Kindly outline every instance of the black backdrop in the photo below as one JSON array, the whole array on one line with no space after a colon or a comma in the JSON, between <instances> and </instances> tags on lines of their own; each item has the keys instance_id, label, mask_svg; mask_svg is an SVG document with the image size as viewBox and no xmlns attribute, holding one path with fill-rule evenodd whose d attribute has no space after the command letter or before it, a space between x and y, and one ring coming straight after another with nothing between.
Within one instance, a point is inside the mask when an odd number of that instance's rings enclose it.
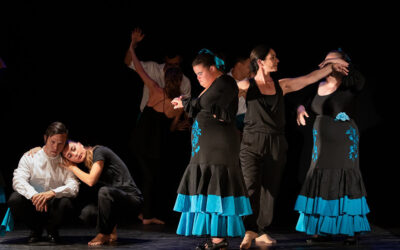
<instances>
[{"instance_id":1,"label":"black backdrop","mask_svg":"<svg viewBox=\"0 0 400 250\"><path fill-rule=\"evenodd\" d=\"M69 127L71 138L92 145L101 144L109 146L127 162L134 174L136 170L136 163L129 146L132 139L130 135L138 114L142 84L136 73L127 68L123 62L132 29L139 25L147 36L138 47L138 55L143 60L162 61L162 56L170 50L178 51L184 58L183 66L186 74L192 81L192 91L195 96L201 90L191 69L191 60L198 51L204 47L227 56L250 51L252 47L260 43L271 44L280 60L278 78L299 76L315 69L329 50L341 48L347 52L367 78L368 87L364 95L361 130L361 168L369 194L368 201L372 210L370 218L373 223L389 226L399 225L400 217L393 203L399 189L397 184L396 139L395 126L391 118L396 115L394 77L395 69L390 68L394 57L394 17L389 6L350 6L340 3L324 6L282 4L281 6L261 6L244 3L208 4L204 2L189 3L180 5L171 3L140 5L138 1L94 1L90 3L29 3L16 1L0 7L0 56L8 66L1 79L1 150L3 154L1 168L7 183L6 192L11 192L12 171L17 165L22 153L34 146L42 145L44 131L48 124L59 119ZM286 96L287 108L289 149L287 166L277 213L278 221L293 222L296 215L292 210L302 174L299 161L303 135L295 126L293 104L306 90ZM173 159L170 159L166 179L176 182L187 159L176 159L180 164L180 169L174 169ZM187 156L187 144L182 144L182 158Z\"/></svg>"}]
</instances>

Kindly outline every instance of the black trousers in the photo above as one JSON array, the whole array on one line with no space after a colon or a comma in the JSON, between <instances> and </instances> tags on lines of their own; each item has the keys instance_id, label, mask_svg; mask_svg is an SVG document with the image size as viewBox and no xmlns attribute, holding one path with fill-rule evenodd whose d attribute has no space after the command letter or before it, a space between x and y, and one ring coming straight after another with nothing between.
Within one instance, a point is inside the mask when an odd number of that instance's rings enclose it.
<instances>
[{"instance_id":1,"label":"black trousers","mask_svg":"<svg viewBox=\"0 0 400 250\"><path fill-rule=\"evenodd\" d=\"M122 220L127 213L138 215L141 209L143 199L141 195L137 195L123 191L123 190L113 187L104 186L99 189L98 194L98 204L91 204L87 205L83 208L79 217L82 220L88 225L92 225L94 221L97 221L97 232L105 234L110 234L115 226Z\"/></svg>"},{"instance_id":2,"label":"black trousers","mask_svg":"<svg viewBox=\"0 0 400 250\"><path fill-rule=\"evenodd\" d=\"M162 179L161 158L152 158L140 155L138 155L138 158L140 166L142 179L142 185L141 189L144 197L143 214L143 219L149 219L157 217L161 214L160 210L164 208L159 206L163 203L159 202L165 197L162 197L165 193L160 186L163 180Z\"/></svg>"},{"instance_id":3,"label":"black trousers","mask_svg":"<svg viewBox=\"0 0 400 250\"><path fill-rule=\"evenodd\" d=\"M242 140L240 154L240 161L253 213L251 215L244 217L244 223L246 230L261 233L267 233L267 227L272 223L274 210L275 201L278 195L281 183L283 171L285 166L286 160L287 143L283 134L274 134L252 133L244 132Z\"/></svg>"},{"instance_id":4,"label":"black trousers","mask_svg":"<svg viewBox=\"0 0 400 250\"><path fill-rule=\"evenodd\" d=\"M13 192L10 197L7 203L11 210L13 217L17 220L19 220L25 224L29 229L37 232L41 232L44 228L50 233L56 232L63 222L68 221L73 213L72 199L64 197L60 198L54 198L48 201L47 205L48 207L47 212L40 212L36 211L35 207L32 202L33 201L27 199L23 196L16 192Z\"/></svg>"}]
</instances>

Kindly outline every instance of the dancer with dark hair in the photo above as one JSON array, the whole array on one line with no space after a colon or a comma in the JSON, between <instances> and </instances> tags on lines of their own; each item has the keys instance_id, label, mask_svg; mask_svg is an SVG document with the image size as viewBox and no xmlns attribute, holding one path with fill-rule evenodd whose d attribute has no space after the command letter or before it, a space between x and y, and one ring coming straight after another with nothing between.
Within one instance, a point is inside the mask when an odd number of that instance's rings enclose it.
<instances>
[{"instance_id":1,"label":"dancer with dark hair","mask_svg":"<svg viewBox=\"0 0 400 250\"><path fill-rule=\"evenodd\" d=\"M267 228L272 223L275 200L278 194L286 159L287 143L284 133L285 123L284 94L299 90L319 80L335 71L347 73L345 60L337 59L325 63L325 67L321 68L301 77L276 80L271 77L271 73L277 71L279 61L274 50L267 45L259 45L252 50L250 55L252 71L256 74L254 78L239 83L239 88L243 91L247 91L246 99L247 109L244 120L243 136L240 151L240 162L250 199L253 214L244 218L244 224L246 228L246 234L241 244L241 248L249 249L253 240L260 244L269 244L277 242L267 234Z\"/></svg>"},{"instance_id":2,"label":"dancer with dark hair","mask_svg":"<svg viewBox=\"0 0 400 250\"><path fill-rule=\"evenodd\" d=\"M117 223L121 221L125 213L139 214L143 201L142 195L131 176L129 170L121 158L110 149L104 146L84 147L81 143L69 141L63 151L63 156L66 160L65 167L83 182L92 188L98 182L101 186L98 192L98 201L96 205L90 204L83 208L80 218L89 224L95 218L97 218L97 228L98 234L87 244L91 246L106 244L117 240L117 233L116 231ZM82 161L89 170L89 172L82 171L76 164L82 163Z\"/></svg>"},{"instance_id":3,"label":"dancer with dark hair","mask_svg":"<svg viewBox=\"0 0 400 250\"><path fill-rule=\"evenodd\" d=\"M313 145L311 164L304 183L296 202L295 208L300 214L296 229L309 235L315 235L307 242L318 242L328 240L333 235L346 235L345 244L357 244L357 234L371 230L366 215L369 211L366 199L366 192L359 166L359 132L354 119L356 115L355 110L355 102L357 94L363 89L365 80L361 73L357 71L347 55L342 50L336 50L328 53L325 62L319 66L323 67L330 60L340 58L350 63L348 76L335 72L327 76L325 80L320 83L311 104L311 109L316 115L313 128ZM305 126L308 115L305 107L301 105L298 109L298 116L297 121L299 125Z\"/></svg>"},{"instance_id":4,"label":"dancer with dark hair","mask_svg":"<svg viewBox=\"0 0 400 250\"><path fill-rule=\"evenodd\" d=\"M138 44L145 36L140 29L135 29L132 33L130 51L133 63L137 72L149 90L149 98L147 103L138 122L135 135L135 149L141 168L143 182L142 187L144 198L143 214L140 217L144 224L164 224L164 222L158 218L159 212L157 202L162 199L164 192L156 186L162 179L162 174L163 152L166 146L166 139L168 131L187 129L189 125L185 120L180 118L184 115L183 109L175 109L171 102L173 98L180 96L180 87L183 75L181 69L177 67L171 67L166 70L165 75L165 87L161 88L158 83L148 75L136 55L135 50Z\"/></svg>"},{"instance_id":5,"label":"dancer with dark hair","mask_svg":"<svg viewBox=\"0 0 400 250\"><path fill-rule=\"evenodd\" d=\"M185 110L194 120L192 128L192 152L190 162L185 171L178 189L178 195L175 205L174 210L182 213L178 228L177 234L188 236L199 236L206 235L212 238L205 243L200 245L196 249L220 249L228 247L227 237L242 237L245 232L241 216L252 214L249 201L238 159L240 142L239 133L235 125L235 119L238 101L238 88L234 79L224 73L224 61L206 49L202 49L191 64L200 84L204 89L197 98L183 100ZM183 107L182 98L175 98L172 102L177 109Z\"/></svg>"},{"instance_id":6,"label":"dancer with dark hair","mask_svg":"<svg viewBox=\"0 0 400 250\"><path fill-rule=\"evenodd\" d=\"M165 63L159 64L153 61L145 61L147 62L140 61L141 66L148 76L156 82L159 87L164 88L166 87L167 79L165 78L167 70L170 68L177 68L181 69L181 63L183 59L181 55L173 51L165 53L164 62ZM182 95L188 98L191 96L191 84L189 79L183 74L179 84L178 89L179 95L173 97L176 97ZM131 54L133 44L131 43L124 60L125 64L131 69L136 71L139 73L137 66L133 60L132 53ZM140 110L142 113L149 100L150 90L146 84L143 89L142 99L140 105ZM132 33L136 31L141 29L135 29Z\"/></svg>"},{"instance_id":7,"label":"dancer with dark hair","mask_svg":"<svg viewBox=\"0 0 400 250\"><path fill-rule=\"evenodd\" d=\"M73 209L71 198L76 196L79 190L79 183L72 173L62 167L62 158L60 154L64 147L67 139L68 131L62 122L53 122L47 129L44 136L45 146L33 156L26 154L23 155L13 175L13 188L15 191L11 195L7 203L15 220L21 220L31 231L28 239L28 243L33 243L41 240L41 237L44 227L48 232L47 240L52 243L58 243L60 240L58 230L62 223L67 221L72 213Z\"/></svg>"}]
</instances>

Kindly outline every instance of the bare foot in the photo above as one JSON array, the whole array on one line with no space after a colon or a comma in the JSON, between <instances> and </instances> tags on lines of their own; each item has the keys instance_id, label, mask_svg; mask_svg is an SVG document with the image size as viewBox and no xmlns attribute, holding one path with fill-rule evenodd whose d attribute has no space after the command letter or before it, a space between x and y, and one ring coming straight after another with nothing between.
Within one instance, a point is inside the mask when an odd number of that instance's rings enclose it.
<instances>
[{"instance_id":1,"label":"bare foot","mask_svg":"<svg viewBox=\"0 0 400 250\"><path fill-rule=\"evenodd\" d=\"M156 218L151 218L153 219L143 219L142 222L144 225L154 224L163 225L165 224L165 222L160 220Z\"/></svg>"},{"instance_id":2,"label":"bare foot","mask_svg":"<svg viewBox=\"0 0 400 250\"><path fill-rule=\"evenodd\" d=\"M249 249L251 247L252 241L258 237L258 234L252 231L246 231L245 235L240 245L240 249Z\"/></svg>"},{"instance_id":3,"label":"bare foot","mask_svg":"<svg viewBox=\"0 0 400 250\"><path fill-rule=\"evenodd\" d=\"M261 245L268 245L275 244L277 241L268 235L264 233L265 234L263 234L255 239L256 243L256 244Z\"/></svg>"},{"instance_id":4,"label":"bare foot","mask_svg":"<svg viewBox=\"0 0 400 250\"><path fill-rule=\"evenodd\" d=\"M107 235L99 233L100 234L97 234L95 238L94 238L89 242L88 243L89 246L96 246L103 245L107 243L109 243L110 237L110 235Z\"/></svg>"},{"instance_id":5,"label":"bare foot","mask_svg":"<svg viewBox=\"0 0 400 250\"><path fill-rule=\"evenodd\" d=\"M109 242L111 243L116 242L118 237L117 238L117 234L116 230L117 226L115 226L111 234L110 233L110 237Z\"/></svg>"}]
</instances>

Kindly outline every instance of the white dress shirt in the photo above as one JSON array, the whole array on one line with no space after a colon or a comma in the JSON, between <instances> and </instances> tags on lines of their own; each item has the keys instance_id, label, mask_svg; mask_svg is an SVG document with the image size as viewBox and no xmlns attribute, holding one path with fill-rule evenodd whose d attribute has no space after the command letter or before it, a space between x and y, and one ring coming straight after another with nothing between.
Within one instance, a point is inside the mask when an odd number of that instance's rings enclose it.
<instances>
[{"instance_id":1,"label":"white dress shirt","mask_svg":"<svg viewBox=\"0 0 400 250\"><path fill-rule=\"evenodd\" d=\"M247 109L246 102L246 101L245 97L241 96L240 95L238 102L238 110L236 115L238 115L245 114ZM231 71L226 74L228 75L235 79L236 82L237 83L240 81L234 78L232 74L232 69ZM244 79L242 80L248 80L246 79L248 78Z\"/></svg>"},{"instance_id":2,"label":"white dress shirt","mask_svg":"<svg viewBox=\"0 0 400 250\"><path fill-rule=\"evenodd\" d=\"M72 172L61 166L62 158L59 154L57 157L49 157L42 149L32 156L26 154L20 159L18 167L14 170L13 177L13 188L14 190L28 199L31 199L33 195L51 190L55 192L56 198L65 197L75 197L79 190L79 182Z\"/></svg>"},{"instance_id":3,"label":"white dress shirt","mask_svg":"<svg viewBox=\"0 0 400 250\"><path fill-rule=\"evenodd\" d=\"M165 74L164 69L165 63L161 64L151 61L144 62L140 61L145 71L149 76L151 78L161 87L164 88L165 86ZM183 98L187 98L191 96L191 86L190 81L184 74L181 82L180 91L183 96ZM147 86L145 85L143 89L143 93L141 102L140 106L140 110L143 111L144 108L147 104L149 96L149 90ZM130 69L136 70L134 66L133 61L129 66Z\"/></svg>"}]
</instances>

